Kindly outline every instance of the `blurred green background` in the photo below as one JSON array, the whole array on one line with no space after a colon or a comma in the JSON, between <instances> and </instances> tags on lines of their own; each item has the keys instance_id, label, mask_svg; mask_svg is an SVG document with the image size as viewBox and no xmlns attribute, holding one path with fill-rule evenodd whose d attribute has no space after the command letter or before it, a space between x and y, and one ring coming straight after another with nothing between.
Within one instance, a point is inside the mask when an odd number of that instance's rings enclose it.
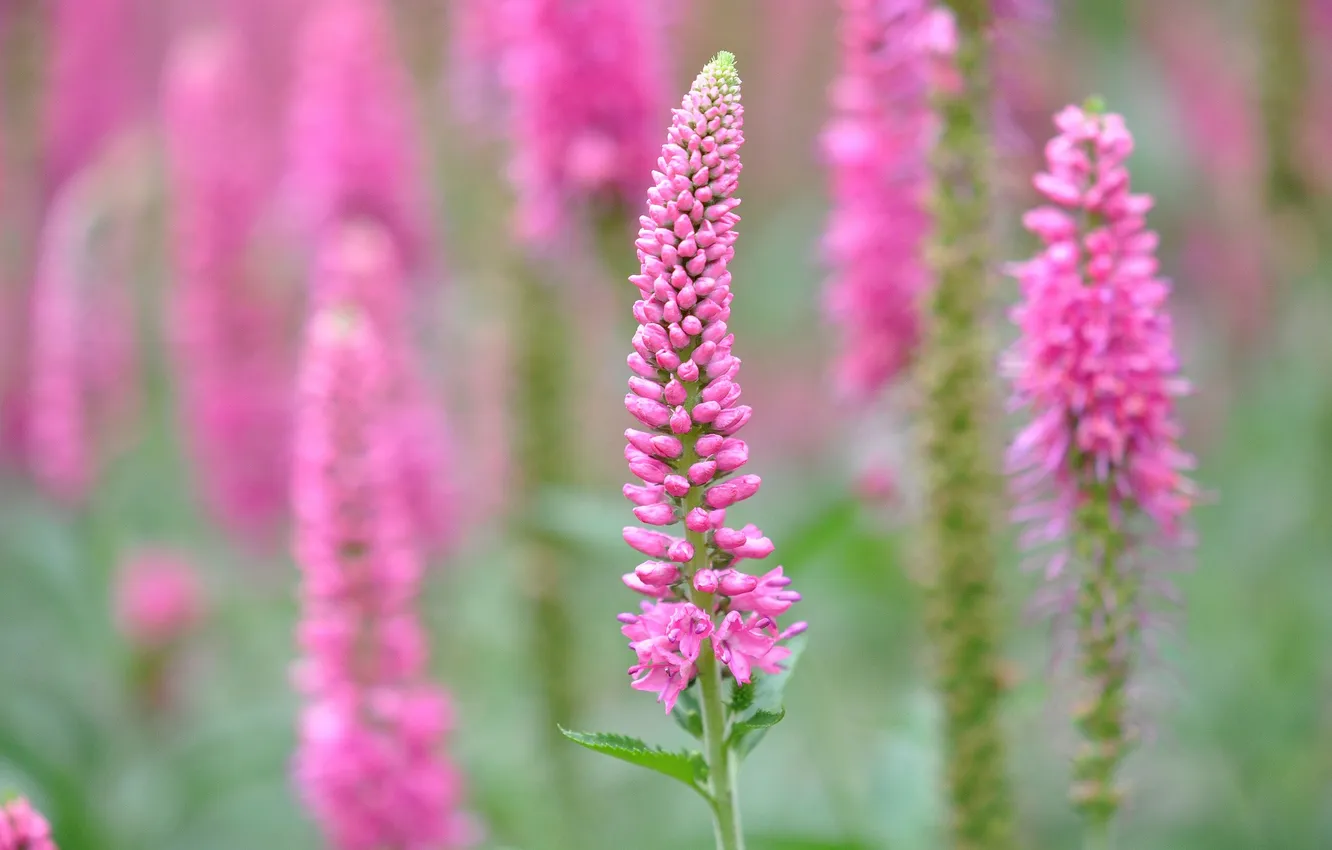
<instances>
[{"instance_id":1,"label":"blurred green background","mask_svg":"<svg viewBox=\"0 0 1332 850\"><path fill-rule=\"evenodd\" d=\"M1310 175L1311 200L1276 210L1264 197L1262 168L1226 173L1207 164L1223 134L1199 133L1189 105L1226 81L1206 75L1191 94L1175 65L1201 53L1236 78L1253 132L1263 131L1256 104L1266 65L1255 18L1264 2L1078 0L1059 4L1055 22L1026 31L1009 59L1022 82L1008 118L1018 130L1001 162L1000 259L1019 259L1033 248L1015 225L1043 136L1046 114L1097 91L1137 135L1134 186L1157 196L1164 270L1174 281L1180 350L1197 391L1184 413L1207 499L1195 512L1198 542L1178 583L1184 603L1158 632L1160 652L1138 679L1145 733L1131 762L1121 846L1149 850L1324 850L1332 845L1332 314L1327 201ZM141 310L143 409L81 512L58 510L12 466L0 478L0 787L27 793L50 817L63 850L197 850L320 846L288 783L296 702L288 684L298 574L284 546L248 547L229 540L201 510L182 451L161 324L165 274L160 177L146 176L142 261L133 282ZM765 489L739 513L765 528L804 599L799 616L811 624L808 648L787 692L788 715L744 767L740 792L752 850L940 847L939 742L912 534L916 503L910 390L897 390L869 411L838 403L825 377L837 334L824 323L818 243L827 202L816 146L835 60L835 4L827 0L698 0L676 39L671 90L682 93L700 63L721 47L736 52L745 84L747 146L733 324L754 419L746 433ZM513 472L492 431L508 373L507 193L501 140L464 131L448 111L445 3L403 0L396 5L431 142L434 196L449 281L432 297L422 337L456 429L467 521L461 550L433 566L422 607L431 629L434 671L458 703L452 748L467 777L469 805L486 825L489 848L550 848L556 801L538 719L520 548L502 512ZM631 659L613 617L637 603L617 578L636 561L618 532L629 519L618 433L629 423L619 401L630 326L632 237L614 255L560 281L583 306L568 396L578 415L578 482L538 496L538 523L565 547L580 664L572 675L588 706L583 728L622 731L672 746L686 739L623 674ZM1025 848L1077 847L1079 828L1065 801L1071 734L1068 681L1050 673L1050 629L1023 611L1038 582L1008 546L1004 564L1011 756ZM146 715L135 700L133 654L112 625L111 580L120 561L142 545L167 545L190 555L205 578L210 614L180 650L170 710ZM710 830L703 805L665 778L567 746L584 784L578 848L705 847ZM861 499L857 483L867 459L891 465L897 488L889 498ZM1247 279L1222 252L1245 243L1263 256ZM1009 333L1001 315L1015 288L996 274L996 350ZM10 238L6 277L21 274L23 247ZM1332 79L1314 79L1309 96L1332 99ZM1194 255L1185 249L1199 230L1213 237ZM1010 425L996 415L996 443Z\"/></svg>"}]
</instances>

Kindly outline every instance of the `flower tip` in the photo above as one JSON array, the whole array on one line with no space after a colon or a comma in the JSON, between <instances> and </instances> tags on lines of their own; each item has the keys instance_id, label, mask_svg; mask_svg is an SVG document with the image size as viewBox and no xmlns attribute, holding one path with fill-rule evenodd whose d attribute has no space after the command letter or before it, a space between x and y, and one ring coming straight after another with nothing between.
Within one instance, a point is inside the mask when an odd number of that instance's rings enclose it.
<instances>
[{"instance_id":1,"label":"flower tip","mask_svg":"<svg viewBox=\"0 0 1332 850\"><path fill-rule=\"evenodd\" d=\"M1107 105L1105 99L1100 95L1094 94L1087 97L1083 104L1083 111L1089 115L1102 115L1106 113L1107 109Z\"/></svg>"},{"instance_id":2,"label":"flower tip","mask_svg":"<svg viewBox=\"0 0 1332 850\"><path fill-rule=\"evenodd\" d=\"M717 53L704 68L704 75L718 77L732 84L738 84L740 81L735 64L735 57L733 53L724 50Z\"/></svg>"}]
</instances>

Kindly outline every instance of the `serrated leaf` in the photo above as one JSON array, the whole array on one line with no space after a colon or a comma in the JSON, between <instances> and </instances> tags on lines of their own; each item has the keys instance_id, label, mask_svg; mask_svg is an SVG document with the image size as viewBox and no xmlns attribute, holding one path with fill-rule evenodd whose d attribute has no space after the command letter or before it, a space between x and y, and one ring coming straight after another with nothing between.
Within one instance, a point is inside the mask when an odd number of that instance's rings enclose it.
<instances>
[{"instance_id":1,"label":"serrated leaf","mask_svg":"<svg viewBox=\"0 0 1332 850\"><path fill-rule=\"evenodd\" d=\"M780 722L785 716L785 708L774 711L760 710L752 713L743 721L737 720L734 725L734 730L753 730L770 728Z\"/></svg>"},{"instance_id":2,"label":"serrated leaf","mask_svg":"<svg viewBox=\"0 0 1332 850\"><path fill-rule=\"evenodd\" d=\"M703 736L703 727L701 709L696 696L694 682L680 694L671 713L672 717L682 729L695 738L701 740Z\"/></svg>"},{"instance_id":3,"label":"serrated leaf","mask_svg":"<svg viewBox=\"0 0 1332 850\"><path fill-rule=\"evenodd\" d=\"M694 751L681 751L673 752L649 745L640 739L613 733L595 733L575 732L559 727L563 735L581 746L636 765L641 766L678 780L706 796L701 784L707 777L707 766L700 752Z\"/></svg>"},{"instance_id":4,"label":"serrated leaf","mask_svg":"<svg viewBox=\"0 0 1332 850\"><path fill-rule=\"evenodd\" d=\"M805 646L804 636L797 636L786 643L791 653L783 662L783 670L777 674L758 676L752 684L752 691L745 693L746 686L736 688L733 692L733 710L738 698L749 700L748 705L734 715L730 737L730 745L741 758L747 756L759 743L770 728L782 720L785 715L783 700L784 689Z\"/></svg>"}]
</instances>

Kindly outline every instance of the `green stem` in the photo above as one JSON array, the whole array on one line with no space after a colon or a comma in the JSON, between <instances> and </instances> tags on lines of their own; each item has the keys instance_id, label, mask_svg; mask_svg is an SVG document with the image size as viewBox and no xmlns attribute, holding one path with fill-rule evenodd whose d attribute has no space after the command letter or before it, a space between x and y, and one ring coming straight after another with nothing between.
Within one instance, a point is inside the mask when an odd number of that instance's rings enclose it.
<instances>
[{"instance_id":1,"label":"green stem","mask_svg":"<svg viewBox=\"0 0 1332 850\"><path fill-rule=\"evenodd\" d=\"M710 638L701 649L697 663L697 675L702 713L704 754L709 768L708 790L711 799L717 850L745 850L736 785L736 763L732 762L727 739L727 721L722 666L717 662ZM705 532L686 531L686 538L694 548L694 558L684 566L690 601L705 612L712 612L715 602L713 594L701 592L693 587L692 577L701 569L711 568ZM686 469L699 460L695 445L699 433L692 431L683 437L684 451L678 467ZM682 507L684 514L703 505L704 487L692 487L684 499ZM686 405L691 408L698 400L701 383L685 384L690 393Z\"/></svg>"},{"instance_id":2,"label":"green stem","mask_svg":"<svg viewBox=\"0 0 1332 850\"><path fill-rule=\"evenodd\" d=\"M1298 142L1307 95L1309 71L1303 16L1304 0L1264 0L1256 6L1260 18L1257 29L1261 34L1262 75L1261 106L1267 145L1267 188L1269 204L1275 209L1301 205L1307 200L1304 182L1298 162Z\"/></svg>"},{"instance_id":3,"label":"green stem","mask_svg":"<svg viewBox=\"0 0 1332 850\"><path fill-rule=\"evenodd\" d=\"M576 727L580 715L565 556L559 541L551 537L536 516L542 494L569 481L573 447L564 403L570 345L567 332L568 320L560 304L560 290L549 281L541 280L532 269L524 266L516 269L517 303L513 305L517 323L518 371L518 422L517 449L523 498L519 508L525 546L525 586L532 597L531 656L537 669L541 702L541 735L547 750L562 828L569 830L580 819L579 783L574 761L558 727Z\"/></svg>"},{"instance_id":4,"label":"green stem","mask_svg":"<svg viewBox=\"0 0 1332 850\"><path fill-rule=\"evenodd\" d=\"M1079 593L1077 614L1080 658L1084 683L1089 692L1075 719L1085 741L1074 766L1073 800L1086 819L1087 840L1106 843L1123 795L1116 784L1116 775L1128 751L1127 694L1131 662L1130 644L1133 639L1135 589L1133 576L1121 569L1122 535L1113 522L1107 485L1099 484L1091 487L1087 503L1080 509L1077 520L1077 556L1086 572Z\"/></svg>"},{"instance_id":5,"label":"green stem","mask_svg":"<svg viewBox=\"0 0 1332 850\"><path fill-rule=\"evenodd\" d=\"M918 368L925 398L927 500L926 543L935 580L932 628L938 659L944 713L946 790L951 823L951 846L957 850L1006 850L1013 846L1012 803L1000 717L1001 693L998 677L996 604L997 560L992 518L998 482L996 447L989 442L993 419L990 379L992 359L984 331L985 307L989 292L991 206L988 185L990 154L986 43L990 13L988 0L952 0L958 31L956 65L962 84L957 91L940 92L936 100L943 127L933 155L935 236L930 257L937 278L929 307L927 337Z\"/></svg>"}]
</instances>

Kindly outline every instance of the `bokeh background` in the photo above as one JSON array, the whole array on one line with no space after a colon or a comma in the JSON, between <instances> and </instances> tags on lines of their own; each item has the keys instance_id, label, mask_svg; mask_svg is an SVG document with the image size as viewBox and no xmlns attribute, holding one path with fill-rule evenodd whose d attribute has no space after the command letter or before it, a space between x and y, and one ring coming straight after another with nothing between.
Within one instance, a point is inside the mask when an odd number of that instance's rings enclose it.
<instances>
[{"instance_id":1,"label":"bokeh background","mask_svg":"<svg viewBox=\"0 0 1332 850\"><path fill-rule=\"evenodd\" d=\"M1147 850L1323 850L1332 845L1332 262L1325 247L1332 222L1332 27L1320 29L1316 6L1277 0L1065 0L1013 31L1001 57L998 258L1021 259L1033 246L1015 224L1054 109L1098 92L1135 130L1134 186L1153 195L1186 372L1198 389L1183 409L1206 500L1195 511L1197 541L1176 581L1179 599L1155 628L1159 650L1137 682L1144 732L1131 763L1122 845ZM104 37L118 39L131 111L83 167L97 170L91 202L119 236L70 260L131 307L97 320L125 330L136 354L120 366L117 416L98 433L98 469L87 500L68 508L33 484L17 400L39 329L28 316L39 237L63 163L46 139L51 17L43 0L0 3L0 376L9 398L0 492L0 788L29 795L50 817L63 850L313 848L321 844L288 783L297 703L289 685L298 580L285 526L255 540L228 533L204 506L183 437L170 334L169 192L160 113L162 64L172 42L199 22L188 1L140 0ZM810 643L787 692L788 716L743 768L744 817L754 850L940 847L939 737L912 529L918 505L910 383L867 408L838 400L828 377L838 332L826 323L819 242L828 203L817 146L837 57L833 0L697 0L661 5L675 97L718 48L737 54L747 103L742 235L734 264L735 330L754 418L746 435L765 489L740 512L764 527L803 594ZM576 438L569 486L522 494L512 446L531 425L513 419L515 306L505 126L468 121L449 0L394 1L400 59L410 68L429 157L419 179L433 203L431 257L417 322L433 388L448 419L461 532L449 555L433 559L422 606L432 636L433 670L457 704L451 748L466 777L468 803L495 848L553 848L561 817L577 822L577 848L705 847L710 829L703 806L667 779L567 746L581 789L571 797L554 784L529 641L532 587L510 506L530 498L539 529L562 550L578 665L567 672L586 708L578 723L678 746L685 738L623 675L630 659L613 616L637 603L617 579L636 559L619 537L628 518L619 432L630 423L619 401L631 327L632 215L619 236L569 246L549 277L577 307L565 392ZM1067 682L1051 668L1051 630L1025 610L1039 583L1007 541L1003 572L1007 715L1024 847L1074 847L1079 829L1065 802L1071 740ZM205 608L164 657L146 658L116 623L116 582L141 552L167 550L198 574ZM299 305L306 274L277 208L260 254L265 281ZM274 108L287 85L288 32L305 1L269 37ZM996 358L1015 285L995 274ZM1294 116L1295 135L1272 134L1272 98ZM1269 25L1276 6L1311 16L1296 28ZM1012 426L995 413L996 445Z\"/></svg>"}]
</instances>

